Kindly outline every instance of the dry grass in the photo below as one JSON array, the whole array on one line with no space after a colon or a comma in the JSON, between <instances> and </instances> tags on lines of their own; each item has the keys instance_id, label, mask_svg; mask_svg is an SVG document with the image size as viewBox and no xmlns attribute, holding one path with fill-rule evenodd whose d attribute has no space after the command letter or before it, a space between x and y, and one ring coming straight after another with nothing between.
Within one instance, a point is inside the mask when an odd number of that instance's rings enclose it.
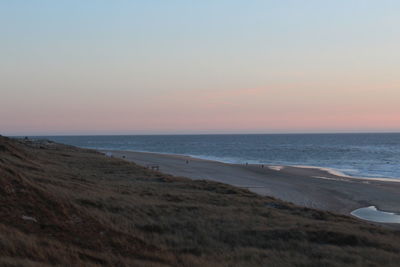
<instances>
[{"instance_id":1,"label":"dry grass","mask_svg":"<svg viewBox=\"0 0 400 267\"><path fill-rule=\"evenodd\" d=\"M0 266L43 266L50 265L73 266L234 266L397 266L400 261L400 234L344 216L300 207L271 198L258 196L246 190L210 181L194 181L150 171L134 164L113 158L108 158L97 152L52 143L19 141L0 137ZM25 220L21 216L29 216L35 220Z\"/></svg>"}]
</instances>

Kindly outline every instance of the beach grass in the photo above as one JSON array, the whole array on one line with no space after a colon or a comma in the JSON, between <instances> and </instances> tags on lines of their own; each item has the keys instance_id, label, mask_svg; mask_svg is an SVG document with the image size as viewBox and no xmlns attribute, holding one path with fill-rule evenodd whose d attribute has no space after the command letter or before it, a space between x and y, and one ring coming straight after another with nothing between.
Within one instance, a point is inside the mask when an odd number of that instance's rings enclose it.
<instances>
[{"instance_id":1,"label":"beach grass","mask_svg":"<svg viewBox=\"0 0 400 267\"><path fill-rule=\"evenodd\" d=\"M400 232L363 222L354 218L329 212L302 207L270 197L260 196L245 189L206 180L192 180L160 173L117 158L107 157L99 152L43 141L15 140L0 136L0 265L7 266L179 266L397 266L400 261Z\"/></svg>"}]
</instances>

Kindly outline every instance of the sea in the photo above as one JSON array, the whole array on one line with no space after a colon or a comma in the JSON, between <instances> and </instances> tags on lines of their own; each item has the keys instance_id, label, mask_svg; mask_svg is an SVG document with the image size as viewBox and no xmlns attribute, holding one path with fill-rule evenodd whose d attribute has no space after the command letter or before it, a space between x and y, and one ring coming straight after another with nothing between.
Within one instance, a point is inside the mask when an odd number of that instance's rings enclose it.
<instances>
[{"instance_id":1,"label":"sea","mask_svg":"<svg viewBox=\"0 0 400 267\"><path fill-rule=\"evenodd\" d=\"M333 169L350 176L377 178L395 178L400 179L400 133L363 133L361 134L230 134L208 135L136 135L114 136L49 136L41 137L57 142L87 148L102 150L117 150L151 152L184 155L202 159L213 160L227 163L246 164L260 164L321 167Z\"/></svg>"}]
</instances>

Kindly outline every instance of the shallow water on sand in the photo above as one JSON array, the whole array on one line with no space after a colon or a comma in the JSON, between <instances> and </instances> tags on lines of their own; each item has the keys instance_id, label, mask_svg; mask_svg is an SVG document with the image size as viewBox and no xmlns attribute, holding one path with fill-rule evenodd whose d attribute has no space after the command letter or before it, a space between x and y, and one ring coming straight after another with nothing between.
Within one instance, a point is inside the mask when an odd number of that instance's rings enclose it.
<instances>
[{"instance_id":1,"label":"shallow water on sand","mask_svg":"<svg viewBox=\"0 0 400 267\"><path fill-rule=\"evenodd\" d=\"M369 207L362 208L352 211L354 212L351 212L352 215L361 219L375 222L386 223L400 223L400 215L394 213L386 212L378 210L375 206L371 206Z\"/></svg>"}]
</instances>

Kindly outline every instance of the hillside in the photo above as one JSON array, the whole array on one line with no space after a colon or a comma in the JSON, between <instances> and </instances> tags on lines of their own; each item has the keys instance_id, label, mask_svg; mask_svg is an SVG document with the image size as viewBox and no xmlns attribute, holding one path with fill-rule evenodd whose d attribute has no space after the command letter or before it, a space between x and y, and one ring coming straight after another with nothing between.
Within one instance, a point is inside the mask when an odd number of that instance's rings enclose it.
<instances>
[{"instance_id":1,"label":"hillside","mask_svg":"<svg viewBox=\"0 0 400 267\"><path fill-rule=\"evenodd\" d=\"M246 190L219 183L207 181L196 181L155 172L119 159L106 157L99 152L43 141L16 140L0 136L0 266L104 266L334 266L397 266L400 261L400 232L387 229L341 215L300 207L272 198L259 196Z\"/></svg>"}]
</instances>

